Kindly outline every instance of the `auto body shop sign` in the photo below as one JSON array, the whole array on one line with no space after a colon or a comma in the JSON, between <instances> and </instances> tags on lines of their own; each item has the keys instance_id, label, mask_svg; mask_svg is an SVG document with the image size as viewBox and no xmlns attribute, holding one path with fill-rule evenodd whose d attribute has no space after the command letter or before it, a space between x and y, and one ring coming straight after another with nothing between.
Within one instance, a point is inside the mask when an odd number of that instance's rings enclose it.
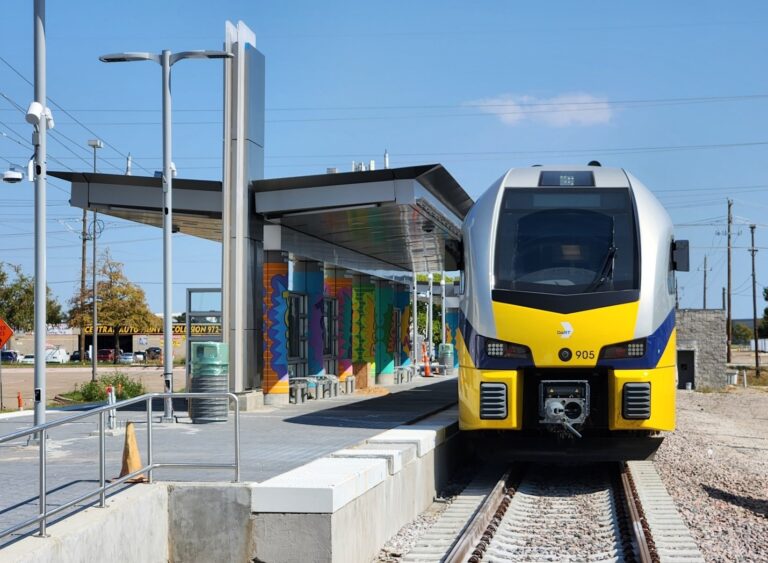
<instances>
[{"instance_id":1,"label":"auto body shop sign","mask_svg":"<svg viewBox=\"0 0 768 563\"><path fill-rule=\"evenodd\" d=\"M221 335L221 324L192 324L190 328L191 335ZM163 335L162 327L142 330L129 326L120 326L118 329L118 334L123 335ZM173 324L173 335L187 335L186 325L182 323ZM115 327L103 325L98 325L98 335L113 335ZM85 326L83 332L87 335L93 334L93 326Z\"/></svg>"}]
</instances>

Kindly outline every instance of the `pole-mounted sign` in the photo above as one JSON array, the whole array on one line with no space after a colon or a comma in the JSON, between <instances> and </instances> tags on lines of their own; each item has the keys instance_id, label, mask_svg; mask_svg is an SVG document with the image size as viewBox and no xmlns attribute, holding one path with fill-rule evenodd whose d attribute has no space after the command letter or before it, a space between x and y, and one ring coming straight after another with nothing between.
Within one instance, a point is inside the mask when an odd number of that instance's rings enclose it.
<instances>
[{"instance_id":1,"label":"pole-mounted sign","mask_svg":"<svg viewBox=\"0 0 768 563\"><path fill-rule=\"evenodd\" d=\"M1 349L12 336L13 336L14 332L3 319L0 319L0 347Z\"/></svg>"},{"instance_id":2,"label":"pole-mounted sign","mask_svg":"<svg viewBox=\"0 0 768 563\"><path fill-rule=\"evenodd\" d=\"M13 331L3 319L0 319L0 349L2 349L14 333ZM2 397L3 396L2 375L2 359L0 356L0 410L4 410L4 405Z\"/></svg>"}]
</instances>

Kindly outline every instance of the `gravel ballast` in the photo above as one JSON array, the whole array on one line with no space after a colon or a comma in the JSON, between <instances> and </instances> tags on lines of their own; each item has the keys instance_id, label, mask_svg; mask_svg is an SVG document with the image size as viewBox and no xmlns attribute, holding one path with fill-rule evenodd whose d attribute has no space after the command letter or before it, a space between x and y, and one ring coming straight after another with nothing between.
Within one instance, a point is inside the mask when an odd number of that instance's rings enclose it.
<instances>
[{"instance_id":1,"label":"gravel ballast","mask_svg":"<svg viewBox=\"0 0 768 563\"><path fill-rule=\"evenodd\" d=\"M768 562L768 388L749 388L731 387L723 392L702 393L693 391L677 391L677 431L665 433L665 439L656 456L654 464L666 488L675 501L675 505L706 561L719 562ZM376 560L380 562L397 562L409 550L437 519L447 505L437 503L415 521L404 527L389 541Z\"/></svg>"},{"instance_id":2,"label":"gravel ballast","mask_svg":"<svg viewBox=\"0 0 768 563\"><path fill-rule=\"evenodd\" d=\"M679 512L707 561L768 561L768 393L764 390L732 387L724 392L712 393L677 391L677 431L668 434L656 456L655 465L668 491L674 499Z\"/></svg>"}]
</instances>

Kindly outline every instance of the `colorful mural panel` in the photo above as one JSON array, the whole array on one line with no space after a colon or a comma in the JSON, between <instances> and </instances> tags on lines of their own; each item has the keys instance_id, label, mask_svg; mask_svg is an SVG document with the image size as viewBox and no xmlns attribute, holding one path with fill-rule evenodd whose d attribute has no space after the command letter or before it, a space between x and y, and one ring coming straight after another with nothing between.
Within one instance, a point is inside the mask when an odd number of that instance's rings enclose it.
<instances>
[{"instance_id":1,"label":"colorful mural panel","mask_svg":"<svg viewBox=\"0 0 768 563\"><path fill-rule=\"evenodd\" d=\"M308 331L307 350L307 374L312 375L318 375L324 372L323 359L323 332L322 327L324 288L323 269L322 264L315 262L299 261L294 264L292 275L292 285L293 291L305 294L307 298Z\"/></svg>"},{"instance_id":2,"label":"colorful mural panel","mask_svg":"<svg viewBox=\"0 0 768 563\"><path fill-rule=\"evenodd\" d=\"M287 329L288 263L280 252L270 253L265 253L265 261L263 269L264 305L263 325L264 345L264 367L263 388L264 394L288 394Z\"/></svg>"},{"instance_id":3,"label":"colorful mural panel","mask_svg":"<svg viewBox=\"0 0 768 563\"><path fill-rule=\"evenodd\" d=\"M388 374L394 372L395 331L393 329L394 305L394 288L387 282L378 283L375 291L376 301L375 306L376 326L375 361L378 374Z\"/></svg>"},{"instance_id":4,"label":"colorful mural panel","mask_svg":"<svg viewBox=\"0 0 768 563\"><path fill-rule=\"evenodd\" d=\"M337 355L337 375L342 381L353 374L352 357L352 278L344 276L345 270L329 268L326 272L325 279L325 294L337 299Z\"/></svg>"}]
</instances>

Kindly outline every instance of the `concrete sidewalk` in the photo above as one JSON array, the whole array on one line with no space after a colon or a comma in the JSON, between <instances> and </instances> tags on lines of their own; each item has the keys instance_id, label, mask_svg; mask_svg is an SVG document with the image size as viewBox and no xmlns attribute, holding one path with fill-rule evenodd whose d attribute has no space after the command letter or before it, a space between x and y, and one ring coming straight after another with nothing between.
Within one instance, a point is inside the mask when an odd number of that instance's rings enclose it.
<instances>
[{"instance_id":1,"label":"concrete sidewalk","mask_svg":"<svg viewBox=\"0 0 768 563\"><path fill-rule=\"evenodd\" d=\"M408 422L457 402L457 378L417 378L413 382L389 387L390 394L378 396L363 393L241 414L241 481L263 481L339 449L351 447L382 431ZM73 423L51 431L48 446L48 499L50 507L73 499L98 485L98 444L97 421L96 417ZM233 422L214 424L192 424L190 420L181 418L178 424L159 424L160 411L154 416L153 432L154 462L203 462L228 463L233 460ZM37 513L38 475L38 448L19 443L0 445L0 530ZM202 469L159 469L154 472L155 480L200 481L231 481L234 471ZM125 433L121 431L106 439L107 479L119 476ZM117 414L121 426L128 420L135 421L137 439L143 462L147 460L146 413L126 410ZM0 419L0 436L31 425L31 415ZM72 413L51 413L49 421ZM0 547L12 539L0 540Z\"/></svg>"}]
</instances>

